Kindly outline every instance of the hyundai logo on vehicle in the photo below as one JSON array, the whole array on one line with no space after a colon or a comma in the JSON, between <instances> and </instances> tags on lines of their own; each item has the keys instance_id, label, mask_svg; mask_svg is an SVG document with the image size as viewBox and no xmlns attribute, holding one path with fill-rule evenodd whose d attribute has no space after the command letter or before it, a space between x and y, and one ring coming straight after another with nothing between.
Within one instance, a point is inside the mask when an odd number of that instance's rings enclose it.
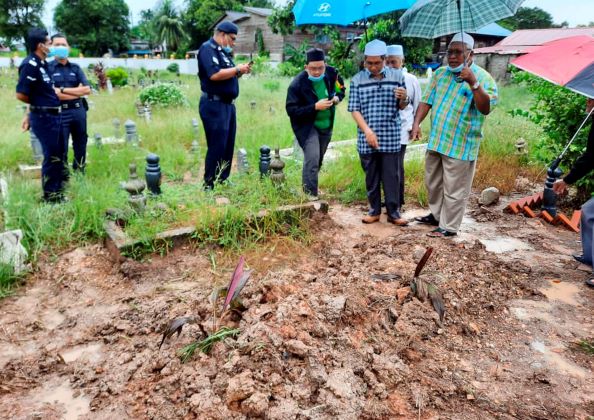
<instances>
[{"instance_id":1,"label":"hyundai logo on vehicle","mask_svg":"<svg viewBox=\"0 0 594 420\"><path fill-rule=\"evenodd\" d=\"M317 12L313 14L313 16L318 17L330 17L331 15L330 11L331 7L330 3L326 2L322 3L321 3L319 7Z\"/></svg>"}]
</instances>

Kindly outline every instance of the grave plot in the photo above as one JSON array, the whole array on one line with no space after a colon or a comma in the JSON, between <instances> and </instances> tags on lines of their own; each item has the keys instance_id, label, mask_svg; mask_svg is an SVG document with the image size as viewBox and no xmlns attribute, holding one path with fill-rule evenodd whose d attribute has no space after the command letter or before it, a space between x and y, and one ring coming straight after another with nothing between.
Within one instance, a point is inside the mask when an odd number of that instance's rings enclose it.
<instances>
[{"instance_id":1,"label":"grave plot","mask_svg":"<svg viewBox=\"0 0 594 420\"><path fill-rule=\"evenodd\" d=\"M127 202L122 204L121 208L107 209L104 227L106 234L106 245L115 260L121 260L123 256L134 256L147 250L154 251L163 247L167 249L189 239L198 239L215 231L220 224L236 224L239 231L256 231L269 224L297 225L317 212L327 213L329 204L324 201L309 202L301 192L288 187L285 182L284 163L280 158L279 149L272 158L270 148L262 146L258 172L252 172L248 164L247 153L244 149L239 149L233 182L238 185L231 184L226 187L227 191L205 192L196 170L198 163L197 155L192 168L181 180L167 180L162 177L159 156L149 153L146 157L146 166L143 179L139 176L136 164L131 164L129 179L120 185L128 194ZM245 188L254 189L255 193L246 194ZM254 201L255 194L259 197Z\"/></svg>"}]
</instances>

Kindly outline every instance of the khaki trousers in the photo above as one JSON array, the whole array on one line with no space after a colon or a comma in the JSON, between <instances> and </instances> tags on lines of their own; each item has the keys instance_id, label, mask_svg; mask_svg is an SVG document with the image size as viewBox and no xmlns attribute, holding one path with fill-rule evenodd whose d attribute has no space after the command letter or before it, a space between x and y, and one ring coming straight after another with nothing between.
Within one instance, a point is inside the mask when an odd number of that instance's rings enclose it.
<instances>
[{"instance_id":1,"label":"khaki trousers","mask_svg":"<svg viewBox=\"0 0 594 420\"><path fill-rule=\"evenodd\" d=\"M468 198L470 194L476 165L476 161L466 161L452 158L433 151L427 151L425 166L425 182L428 192L429 207L433 215L439 222L439 227L450 232L457 232L462 222Z\"/></svg>"}]
</instances>

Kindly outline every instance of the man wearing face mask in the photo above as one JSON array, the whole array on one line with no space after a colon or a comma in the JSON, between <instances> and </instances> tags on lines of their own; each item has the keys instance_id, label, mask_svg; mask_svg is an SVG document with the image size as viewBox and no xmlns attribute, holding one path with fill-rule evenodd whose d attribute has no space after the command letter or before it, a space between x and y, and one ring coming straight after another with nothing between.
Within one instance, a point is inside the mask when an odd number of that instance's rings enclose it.
<instances>
[{"instance_id":1,"label":"man wearing face mask","mask_svg":"<svg viewBox=\"0 0 594 420\"><path fill-rule=\"evenodd\" d=\"M229 177L234 151L236 128L236 112L234 101L239 93L239 86L238 79L251 71L251 63L236 66L233 62L231 54L238 32L238 27L231 22L225 21L218 24L211 39L202 44L197 55L200 82L202 93L200 100L199 109L200 116L203 123L207 144L207 150L205 164L204 187L208 190L213 189L215 180L222 183Z\"/></svg>"},{"instance_id":2,"label":"man wearing face mask","mask_svg":"<svg viewBox=\"0 0 594 420\"><path fill-rule=\"evenodd\" d=\"M79 65L68 60L69 46L63 34L54 34L51 39L55 60L49 63L48 68L59 98L62 106L62 128L64 137L68 140L71 135L74 155L73 170L84 172L86 159L87 133L87 117L83 96L90 94L91 90L88 80Z\"/></svg>"},{"instance_id":3,"label":"man wearing face mask","mask_svg":"<svg viewBox=\"0 0 594 420\"><path fill-rule=\"evenodd\" d=\"M344 83L336 69L325 64L324 50L313 48L306 52L306 61L305 70L296 76L288 88L286 103L286 111L290 118L293 131L304 152L304 162L302 174L302 184L304 192L314 200L318 198L318 174L323 161L324 155L331 139L335 115L335 105L344 99L345 94Z\"/></svg>"},{"instance_id":4,"label":"man wearing face mask","mask_svg":"<svg viewBox=\"0 0 594 420\"><path fill-rule=\"evenodd\" d=\"M427 149L425 167L425 182L428 192L428 200L431 213L414 219L419 222L437 227L427 235L435 237L450 237L456 235L462 222L467 200L470 193L482 135L482 128L486 117L497 103L498 95L496 83L487 71L473 63L473 38L465 33L457 33L448 46L448 66L436 70L417 110L410 137L415 140L420 138L420 124L431 109L432 115L432 124Z\"/></svg>"},{"instance_id":5,"label":"man wearing face mask","mask_svg":"<svg viewBox=\"0 0 594 420\"><path fill-rule=\"evenodd\" d=\"M358 127L357 149L364 172L369 206L368 214L362 218L362 222L367 224L379 222L381 212L381 188L383 184L384 197L388 216L387 221L398 226L404 226L408 223L400 214L399 183L399 159L401 132L401 119L399 111L405 108L409 102L402 71L384 66L387 49L385 42L374 40L365 45L364 58L364 69L353 77L351 83L348 110L352 115Z\"/></svg>"},{"instance_id":6,"label":"man wearing face mask","mask_svg":"<svg viewBox=\"0 0 594 420\"><path fill-rule=\"evenodd\" d=\"M19 79L16 88L16 98L29 105L27 115L23 118L22 127L25 132L30 128L40 141L44 157L42 165L42 184L44 201L52 203L64 201L64 187L68 177L67 158L67 141L64 137L61 128L61 108L59 99L50 76L46 59L50 53L51 42L45 29L34 28L28 31L27 42L27 48L30 53L23 61L19 69Z\"/></svg>"}]
</instances>

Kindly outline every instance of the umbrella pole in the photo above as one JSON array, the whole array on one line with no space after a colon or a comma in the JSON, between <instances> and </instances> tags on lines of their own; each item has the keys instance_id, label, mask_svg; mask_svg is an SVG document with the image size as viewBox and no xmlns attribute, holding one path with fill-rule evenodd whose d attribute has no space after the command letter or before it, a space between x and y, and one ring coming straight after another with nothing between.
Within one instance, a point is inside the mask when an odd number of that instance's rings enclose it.
<instances>
[{"instance_id":1,"label":"umbrella pole","mask_svg":"<svg viewBox=\"0 0 594 420\"><path fill-rule=\"evenodd\" d=\"M581 124L570 141L568 143L562 152L551 164L547 170L547 176L543 193L543 199L542 210L546 211L553 217L555 217L557 213L556 200L557 202L557 195L553 190L553 185L562 174L562 172L558 167L563 157L577 136L580 131L594 111L594 107L586 117Z\"/></svg>"},{"instance_id":2,"label":"umbrella pole","mask_svg":"<svg viewBox=\"0 0 594 420\"><path fill-rule=\"evenodd\" d=\"M368 41L367 24L367 20L365 17L364 21L365 37L365 42L367 43L370 41Z\"/></svg>"}]
</instances>

